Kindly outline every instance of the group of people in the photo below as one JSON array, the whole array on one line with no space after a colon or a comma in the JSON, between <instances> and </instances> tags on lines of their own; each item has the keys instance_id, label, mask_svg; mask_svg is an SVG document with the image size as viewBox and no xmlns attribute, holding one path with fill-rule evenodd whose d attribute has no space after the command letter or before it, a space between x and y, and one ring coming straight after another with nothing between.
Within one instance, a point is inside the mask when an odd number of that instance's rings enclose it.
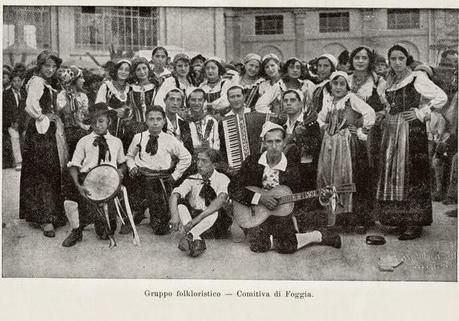
<instances>
[{"instance_id":1,"label":"group of people","mask_svg":"<svg viewBox=\"0 0 459 321\"><path fill-rule=\"evenodd\" d=\"M248 54L238 66L226 64L218 57L188 56L182 52L171 59L173 70L167 70L168 52L163 46L153 49L151 61L138 57L114 62L95 95L85 93L83 71L75 66L64 66L57 55L47 49L38 55L33 75L25 81L14 72L4 72L3 109L15 112L3 124L11 138L16 169L21 170L20 193L20 218L42 229L45 237L55 237L55 228L70 223L71 231L62 246L70 247L82 240L84 227L94 222L98 238L107 239L116 231L116 203L108 201L108 223L91 201L83 180L92 169L104 163L116 167L128 193L136 225L143 221L148 208L150 225L155 234L162 235L179 230L184 232L178 247L191 256L199 256L206 250L205 237L222 238L228 236L233 219L239 215L232 206L235 202L248 207L261 207L273 213L285 201L269 191L285 185L294 193L318 190L317 197L295 200L293 212L287 215L270 215L258 225L243 230L253 252L263 252L273 249L281 253L292 253L309 244L321 244L340 248L340 232L347 231L363 234L376 222L393 227L400 240L411 240L421 236L424 226L432 224L432 198L457 203L457 52L451 51L446 54L455 69L456 91L446 93L432 81L432 67L417 63L403 46L395 45L387 51L387 60L363 45L352 51L344 63L329 53L307 62L294 56L283 63L274 53L262 57L254 53ZM228 166L228 133L223 130L223 122L231 116L243 122L252 114L268 115L256 134L263 148L251 151L238 168ZM119 229L120 234L130 234L134 228L125 221ZM319 224L310 217L322 217Z\"/></svg>"}]
</instances>

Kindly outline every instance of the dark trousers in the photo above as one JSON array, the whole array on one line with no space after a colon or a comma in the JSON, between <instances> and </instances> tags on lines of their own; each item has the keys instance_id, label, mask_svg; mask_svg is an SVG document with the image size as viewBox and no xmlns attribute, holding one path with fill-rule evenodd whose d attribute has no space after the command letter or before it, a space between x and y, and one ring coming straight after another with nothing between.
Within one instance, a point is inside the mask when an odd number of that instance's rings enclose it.
<instances>
[{"instance_id":1,"label":"dark trousers","mask_svg":"<svg viewBox=\"0 0 459 321\"><path fill-rule=\"evenodd\" d=\"M168 205L168 200L172 190L172 186L164 178L164 188L158 178L147 177L143 175L140 175L134 178L126 178L126 186L128 190L129 200L135 216L142 216L146 208L148 208L150 213L150 224L155 234L161 235L169 233L169 227L170 213Z\"/></svg>"},{"instance_id":2,"label":"dark trousers","mask_svg":"<svg viewBox=\"0 0 459 321\"><path fill-rule=\"evenodd\" d=\"M296 233L291 215L282 217L271 216L264 222L258 226L247 230L250 248L253 252L268 252L271 248L270 236L273 235L273 240L276 245L276 249L279 253L286 254L290 254L297 251L297 244Z\"/></svg>"}]
</instances>

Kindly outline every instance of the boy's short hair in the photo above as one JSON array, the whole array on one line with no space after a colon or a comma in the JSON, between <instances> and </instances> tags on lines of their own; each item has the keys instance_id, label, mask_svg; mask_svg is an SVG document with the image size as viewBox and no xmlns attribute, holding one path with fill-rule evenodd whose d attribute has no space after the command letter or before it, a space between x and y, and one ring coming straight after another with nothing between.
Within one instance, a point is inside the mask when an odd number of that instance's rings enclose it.
<instances>
[{"instance_id":1,"label":"boy's short hair","mask_svg":"<svg viewBox=\"0 0 459 321\"><path fill-rule=\"evenodd\" d=\"M88 108L89 114L91 121L94 120L103 115L106 115L110 121L110 117L108 117L109 111L108 107L106 104L106 103L101 102L93 105Z\"/></svg>"},{"instance_id":2,"label":"boy's short hair","mask_svg":"<svg viewBox=\"0 0 459 321\"><path fill-rule=\"evenodd\" d=\"M163 118L164 118L165 120L166 116L164 109L161 106L157 105L152 105L154 106L150 106L146 109L145 116L147 118L149 113L154 112L160 112Z\"/></svg>"},{"instance_id":3,"label":"boy's short hair","mask_svg":"<svg viewBox=\"0 0 459 321\"><path fill-rule=\"evenodd\" d=\"M196 149L195 154L196 156L202 153L206 154L209 158L210 160L213 164L217 164L221 162L222 160L222 158L220 153L218 150L208 147L201 147Z\"/></svg>"}]
</instances>

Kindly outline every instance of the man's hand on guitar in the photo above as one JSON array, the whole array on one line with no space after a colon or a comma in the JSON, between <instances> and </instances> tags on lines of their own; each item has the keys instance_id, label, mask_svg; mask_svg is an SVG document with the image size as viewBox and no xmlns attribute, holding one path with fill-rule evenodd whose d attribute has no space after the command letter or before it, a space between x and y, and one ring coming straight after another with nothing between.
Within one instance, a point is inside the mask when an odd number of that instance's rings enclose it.
<instances>
[{"instance_id":1,"label":"man's hand on guitar","mask_svg":"<svg viewBox=\"0 0 459 321\"><path fill-rule=\"evenodd\" d=\"M320 198L322 202L327 203L333 195L334 192L333 191L332 187L328 186L326 187L321 189L320 194Z\"/></svg>"},{"instance_id":2,"label":"man's hand on guitar","mask_svg":"<svg viewBox=\"0 0 459 321\"><path fill-rule=\"evenodd\" d=\"M262 204L270 210L274 210L278 205L278 200L272 196L268 195L261 195L259 200L259 204Z\"/></svg>"}]
</instances>

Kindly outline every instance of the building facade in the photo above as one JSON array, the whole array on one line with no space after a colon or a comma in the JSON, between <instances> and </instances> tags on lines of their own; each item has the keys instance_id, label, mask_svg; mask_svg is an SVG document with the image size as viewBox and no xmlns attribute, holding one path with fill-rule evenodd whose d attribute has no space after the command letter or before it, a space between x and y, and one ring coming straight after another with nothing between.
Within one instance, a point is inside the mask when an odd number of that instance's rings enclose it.
<instances>
[{"instance_id":1,"label":"building facade","mask_svg":"<svg viewBox=\"0 0 459 321\"><path fill-rule=\"evenodd\" d=\"M3 51L5 63L31 62L42 49L50 48L58 52L65 62L78 64L84 67L96 67L95 60L100 64L105 63L116 52L147 51L158 45L174 48L178 51L184 50L190 53L200 52L206 56L219 56L229 61L243 57L251 51L261 54L274 53L284 59L294 56L309 60L325 52L338 56L344 49L349 51L360 45L368 45L384 55L392 44L399 43L407 47L415 59L434 64L438 61L438 53L447 48L457 48L458 32L458 10L426 9L388 9L254 8L191 8L169 7L18 7L5 6L3 16Z\"/></svg>"},{"instance_id":2,"label":"building facade","mask_svg":"<svg viewBox=\"0 0 459 321\"><path fill-rule=\"evenodd\" d=\"M294 56L306 59L311 59L323 53L329 53L337 56L345 50L351 51L362 44L375 49L379 53L385 55L389 47L397 43L404 45L412 54L415 59L433 64L437 63L439 51L449 48L458 48L458 10L426 9L360 9L318 8L273 8L269 9L245 8L228 10L225 15L227 46L226 51L229 58L236 57L242 57L250 52L256 52L262 55L271 52L277 54L282 60Z\"/></svg>"}]
</instances>

